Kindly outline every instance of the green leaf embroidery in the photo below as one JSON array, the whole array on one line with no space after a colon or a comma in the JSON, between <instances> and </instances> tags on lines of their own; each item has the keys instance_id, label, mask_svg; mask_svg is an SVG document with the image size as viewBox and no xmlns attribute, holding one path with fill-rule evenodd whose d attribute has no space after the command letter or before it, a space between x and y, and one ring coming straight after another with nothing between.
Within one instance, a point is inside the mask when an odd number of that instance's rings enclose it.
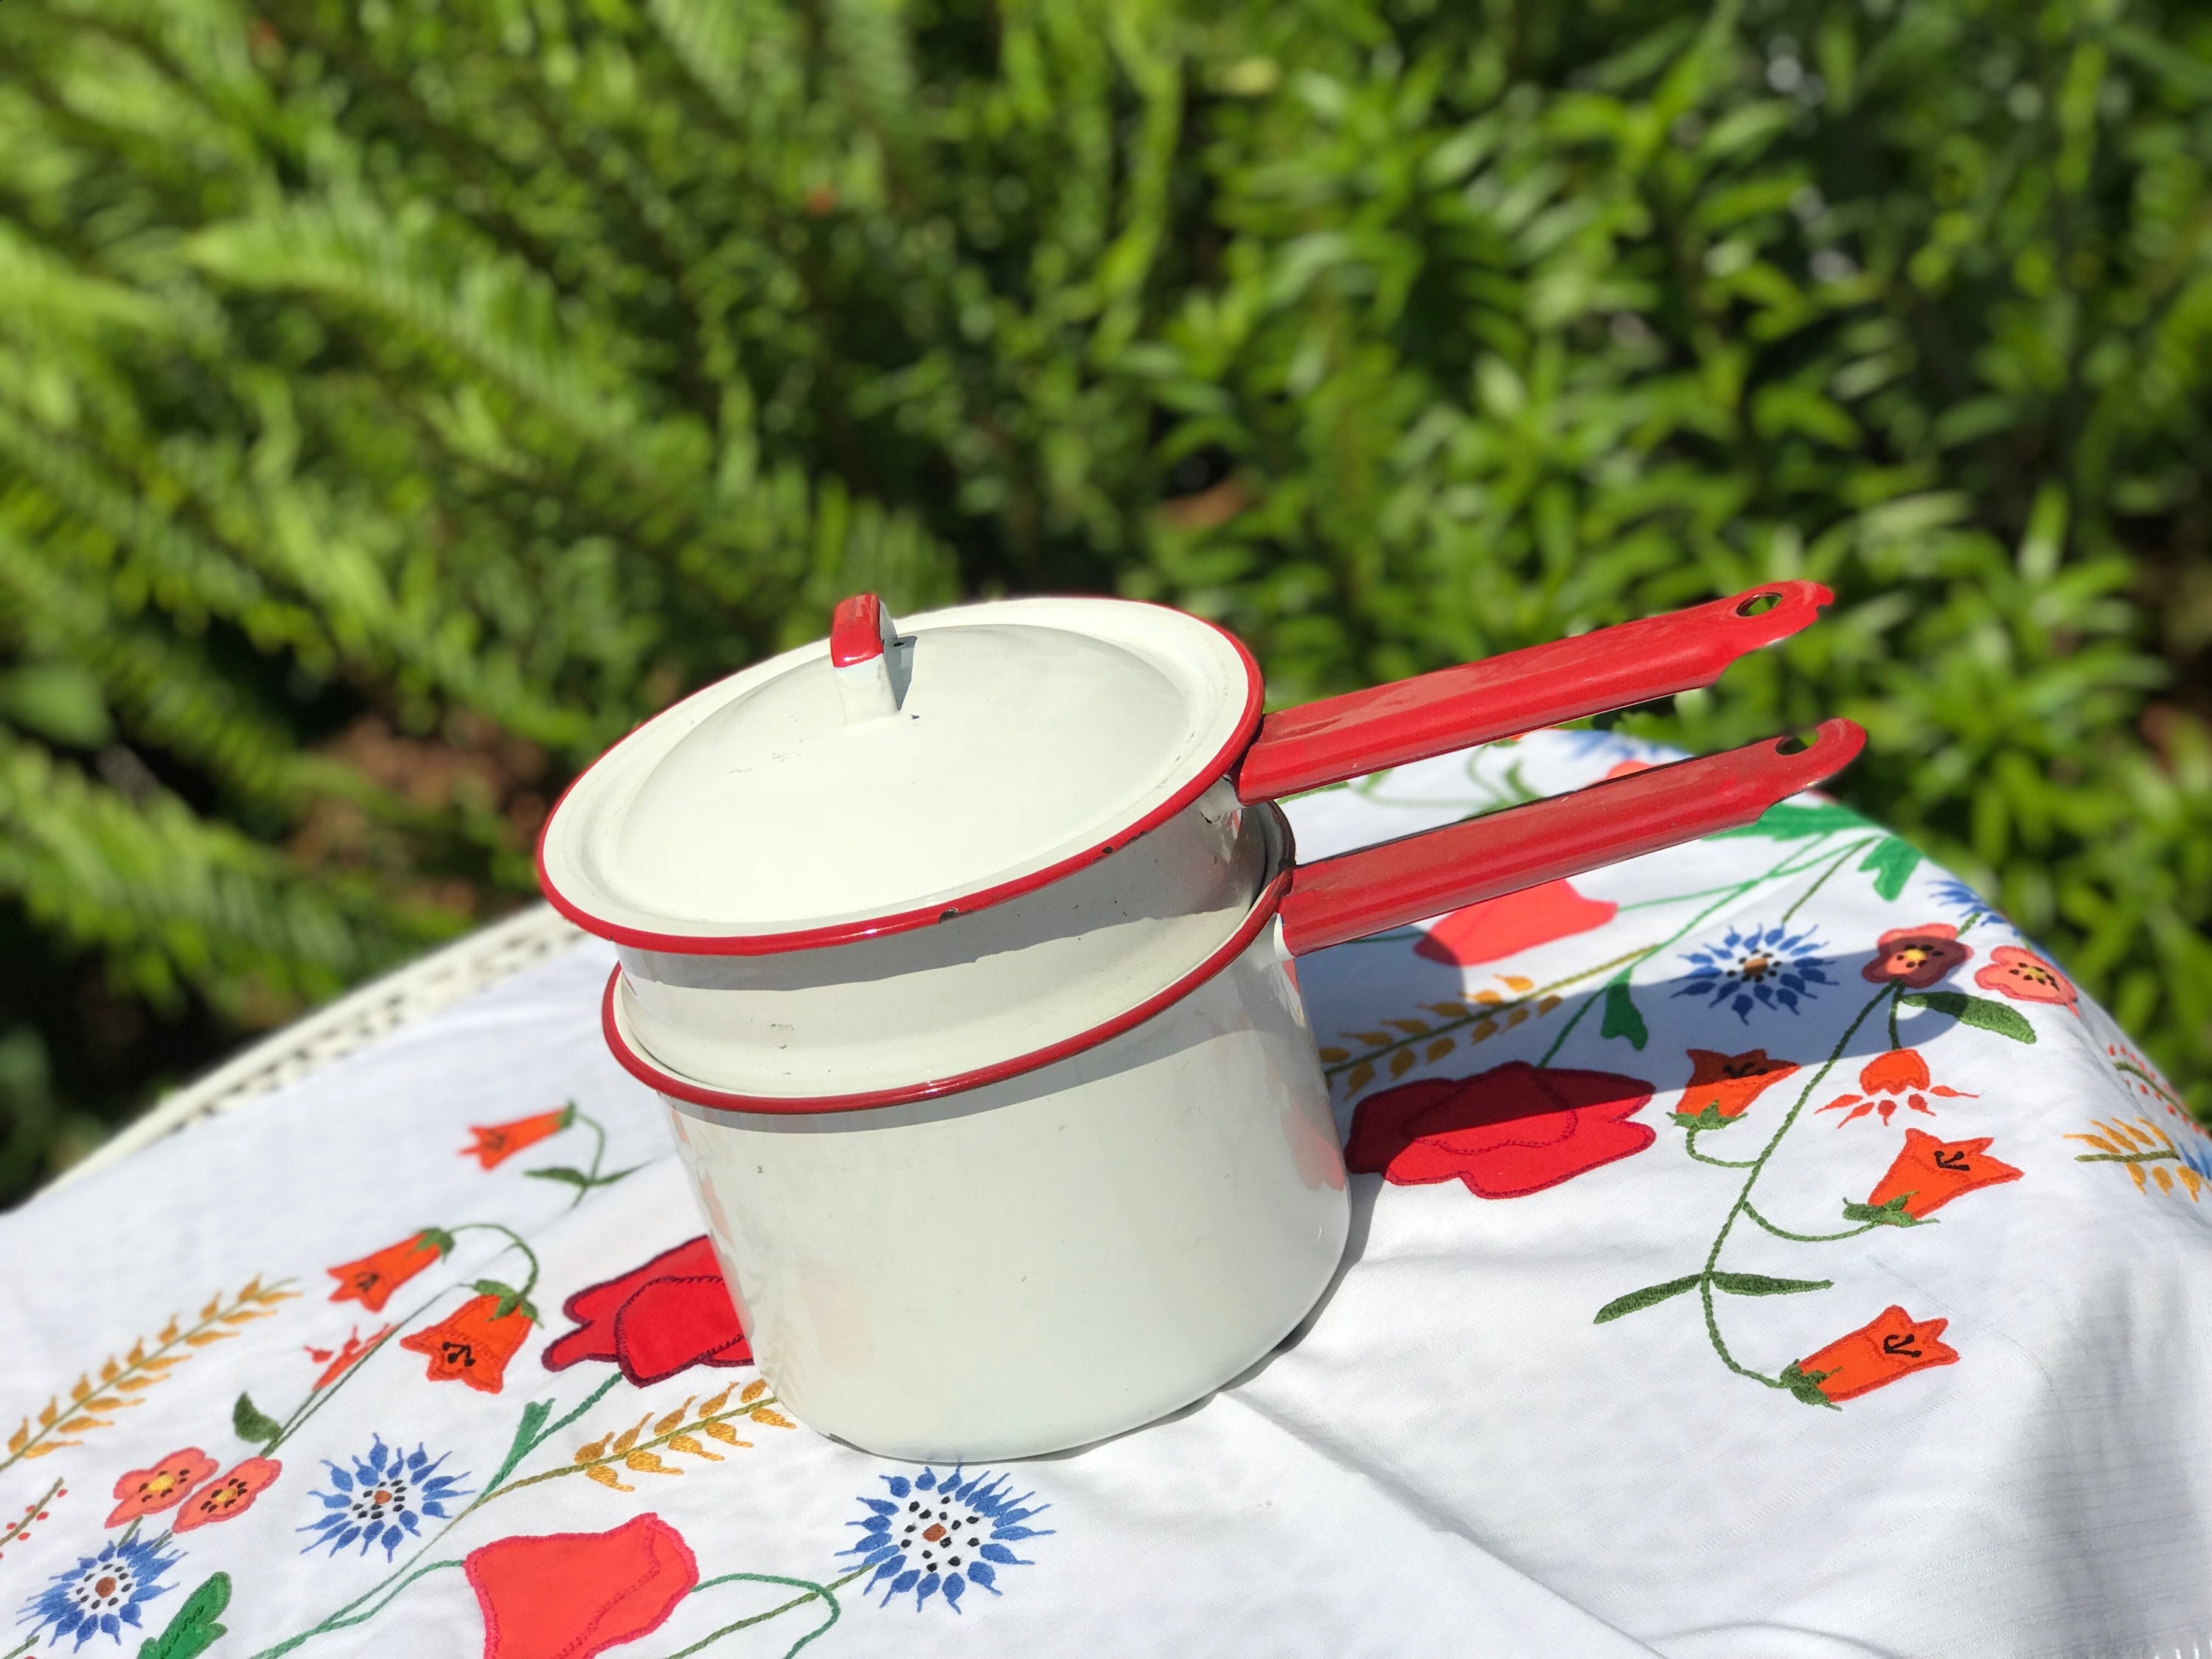
<instances>
[{"instance_id":1,"label":"green leaf embroidery","mask_svg":"<svg viewBox=\"0 0 2212 1659\"><path fill-rule=\"evenodd\" d=\"M1905 1227L1935 1224L1906 1213L1905 1206L1912 1194L1905 1193L1878 1206L1859 1202L1846 1201L1843 1206L1843 1217L1849 1221Z\"/></svg>"},{"instance_id":2,"label":"green leaf embroidery","mask_svg":"<svg viewBox=\"0 0 2212 1659\"><path fill-rule=\"evenodd\" d=\"M216 1620L230 1600L231 1583L227 1573L217 1571L191 1593L161 1632L141 1644L138 1659L195 1659L227 1632L227 1627Z\"/></svg>"},{"instance_id":3,"label":"green leaf embroidery","mask_svg":"<svg viewBox=\"0 0 2212 1659\"><path fill-rule=\"evenodd\" d=\"M634 1166L595 1176L568 1166L549 1166L524 1171L526 1176L561 1182L584 1191L614 1184L643 1166Z\"/></svg>"},{"instance_id":4,"label":"green leaf embroidery","mask_svg":"<svg viewBox=\"0 0 2212 1659\"><path fill-rule=\"evenodd\" d=\"M258 1445L266 1445L283 1433L283 1425L259 1410L251 1400L249 1394L241 1392L234 1403L232 1418L233 1429L242 1440Z\"/></svg>"},{"instance_id":5,"label":"green leaf embroidery","mask_svg":"<svg viewBox=\"0 0 2212 1659\"><path fill-rule=\"evenodd\" d=\"M1964 1024L1986 1030L2021 1042L2033 1044L2037 1039L2031 1024L2015 1010L2002 1002L1952 991L1906 994L1899 999L1901 1005L1928 1008L1950 1016Z\"/></svg>"},{"instance_id":6,"label":"green leaf embroidery","mask_svg":"<svg viewBox=\"0 0 2212 1659\"><path fill-rule=\"evenodd\" d=\"M1601 1324L1674 1297L1696 1286L1703 1278L1703 1274L1692 1274L1682 1278L1644 1288L1614 1299L1603 1306L1595 1315L1593 1322Z\"/></svg>"},{"instance_id":7,"label":"green leaf embroidery","mask_svg":"<svg viewBox=\"0 0 2212 1659\"><path fill-rule=\"evenodd\" d=\"M526 1404L507 1455L495 1474L482 1490L489 1492L498 1486L538 1443L552 1409L551 1401L534 1401Z\"/></svg>"},{"instance_id":8,"label":"green leaf embroidery","mask_svg":"<svg viewBox=\"0 0 2212 1659\"><path fill-rule=\"evenodd\" d=\"M1769 808L1755 823L1718 832L1705 840L1751 836L1785 841L1806 838L1838 830L1873 827L1868 820L1846 807L1831 802L1807 806L1783 801Z\"/></svg>"},{"instance_id":9,"label":"green leaf embroidery","mask_svg":"<svg viewBox=\"0 0 2212 1659\"><path fill-rule=\"evenodd\" d=\"M1739 1121L1739 1118L1723 1115L1716 1103L1709 1103L1696 1115L1678 1111L1671 1115L1674 1121L1686 1131L1711 1132L1723 1129Z\"/></svg>"},{"instance_id":10,"label":"green leaf embroidery","mask_svg":"<svg viewBox=\"0 0 2212 1659\"><path fill-rule=\"evenodd\" d=\"M1798 1362L1793 1362L1779 1374L1778 1380L1784 1388L1802 1403L1833 1410L1841 1410L1816 1385L1832 1373L1826 1371L1806 1373Z\"/></svg>"},{"instance_id":11,"label":"green leaf embroidery","mask_svg":"<svg viewBox=\"0 0 2212 1659\"><path fill-rule=\"evenodd\" d=\"M1759 1297L1802 1293L1831 1288L1832 1281L1778 1278L1766 1275L1716 1272L1711 1274L1711 1280L1716 1288L1729 1294L1745 1297Z\"/></svg>"},{"instance_id":12,"label":"green leaf embroidery","mask_svg":"<svg viewBox=\"0 0 2212 1659\"><path fill-rule=\"evenodd\" d=\"M486 1279L475 1281L471 1286L477 1293L498 1298L491 1316L495 1319L505 1318L520 1308L533 1323L538 1322L537 1311L522 1292L499 1281Z\"/></svg>"},{"instance_id":13,"label":"green leaf embroidery","mask_svg":"<svg viewBox=\"0 0 2212 1659\"><path fill-rule=\"evenodd\" d=\"M1643 1050L1649 1040L1648 1029L1633 999L1626 972L1606 986L1601 1030L1601 1038L1626 1036L1636 1050Z\"/></svg>"},{"instance_id":14,"label":"green leaf embroidery","mask_svg":"<svg viewBox=\"0 0 2212 1659\"><path fill-rule=\"evenodd\" d=\"M583 1190L595 1184L591 1177L583 1171L567 1166L550 1166L529 1170L523 1172L528 1177L562 1182Z\"/></svg>"},{"instance_id":15,"label":"green leaf embroidery","mask_svg":"<svg viewBox=\"0 0 2212 1659\"><path fill-rule=\"evenodd\" d=\"M417 1236L422 1243L435 1250L441 1257L450 1255L455 1246L455 1238L449 1231L435 1227L421 1229Z\"/></svg>"},{"instance_id":16,"label":"green leaf embroidery","mask_svg":"<svg viewBox=\"0 0 2212 1659\"><path fill-rule=\"evenodd\" d=\"M1893 902L1901 896L1909 877L1923 858L1919 850L1903 840L1892 836L1875 844L1858 866L1859 870L1876 872L1874 890L1881 899Z\"/></svg>"}]
</instances>

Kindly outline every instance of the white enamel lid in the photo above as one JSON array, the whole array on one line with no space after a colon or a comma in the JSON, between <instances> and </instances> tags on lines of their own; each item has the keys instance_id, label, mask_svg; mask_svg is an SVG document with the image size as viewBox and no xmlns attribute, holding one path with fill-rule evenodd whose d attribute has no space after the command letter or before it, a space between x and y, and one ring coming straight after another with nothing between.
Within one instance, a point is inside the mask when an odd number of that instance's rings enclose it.
<instances>
[{"instance_id":1,"label":"white enamel lid","mask_svg":"<svg viewBox=\"0 0 2212 1659\"><path fill-rule=\"evenodd\" d=\"M1028 891L1095 860L1182 810L1224 772L1249 743L1260 714L1261 676L1243 646L1214 625L1165 607L1103 599L1027 599L959 607L892 621L868 595L840 606L832 638L786 653L708 686L638 727L578 779L549 818L538 848L540 884L554 906L591 933L645 948L712 954L754 954L823 945L925 925Z\"/></svg>"}]
</instances>

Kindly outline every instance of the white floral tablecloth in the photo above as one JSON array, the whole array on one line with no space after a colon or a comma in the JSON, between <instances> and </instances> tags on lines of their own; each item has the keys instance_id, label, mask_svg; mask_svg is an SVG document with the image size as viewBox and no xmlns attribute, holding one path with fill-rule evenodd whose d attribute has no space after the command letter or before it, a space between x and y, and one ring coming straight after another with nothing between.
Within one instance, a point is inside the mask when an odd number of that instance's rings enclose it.
<instances>
[{"instance_id":1,"label":"white floral tablecloth","mask_svg":"<svg viewBox=\"0 0 2212 1659\"><path fill-rule=\"evenodd\" d=\"M1505 1656L2199 1655L2212 1631L2212 1146L2118 1029L1999 915L1876 825L1808 796L1753 827L1309 958L1299 965L1355 1173L1348 1264L1312 1321L1252 1373L1168 1421L1079 1452L992 1468L895 1466L794 1424L751 1369L655 1102L603 1052L594 1014L608 956L595 945L481 994L307 1079L0 1218L10 1291L0 1307L0 1592L13 1626L0 1651L234 1659L397 1653L550 1659L623 1655L1425 1654ZM1316 857L1663 757L1597 734L1550 734L1411 767L1293 805L1302 851ZM916 1282L960 1271L957 1235L916 1243Z\"/></svg>"}]
</instances>

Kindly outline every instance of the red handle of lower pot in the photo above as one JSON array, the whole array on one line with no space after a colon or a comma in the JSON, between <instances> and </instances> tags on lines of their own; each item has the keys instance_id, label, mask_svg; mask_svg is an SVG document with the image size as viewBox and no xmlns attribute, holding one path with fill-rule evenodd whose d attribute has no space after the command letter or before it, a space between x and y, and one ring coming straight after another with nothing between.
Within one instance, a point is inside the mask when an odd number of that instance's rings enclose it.
<instances>
[{"instance_id":1,"label":"red handle of lower pot","mask_svg":"<svg viewBox=\"0 0 2212 1659\"><path fill-rule=\"evenodd\" d=\"M1297 867L1279 912L1285 945L1294 954L1302 954L1753 822L1771 805L1842 770L1863 749L1866 733L1852 721L1835 718L1821 724L1812 744L1773 738L1713 756L1668 764L1550 799Z\"/></svg>"},{"instance_id":2,"label":"red handle of lower pot","mask_svg":"<svg viewBox=\"0 0 2212 1659\"><path fill-rule=\"evenodd\" d=\"M1275 799L1440 753L1624 708L1713 684L1738 656L1796 633L1813 622L1834 595L1817 581L1794 580L1768 584L1726 599L1268 714L1239 765L1236 787L1244 802Z\"/></svg>"}]
</instances>

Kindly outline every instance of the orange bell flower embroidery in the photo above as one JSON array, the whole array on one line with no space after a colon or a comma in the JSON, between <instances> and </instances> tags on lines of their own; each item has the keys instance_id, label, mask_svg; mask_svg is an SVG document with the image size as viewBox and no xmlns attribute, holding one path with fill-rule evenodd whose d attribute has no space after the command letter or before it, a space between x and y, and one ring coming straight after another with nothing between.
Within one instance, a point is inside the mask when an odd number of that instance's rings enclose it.
<instances>
[{"instance_id":1,"label":"orange bell flower embroidery","mask_svg":"<svg viewBox=\"0 0 2212 1659\"><path fill-rule=\"evenodd\" d=\"M505 1367L527 1338L533 1322L519 1304L502 1316L495 1316L501 1297L484 1293L465 1304L444 1322L401 1339L400 1346L428 1357L428 1379L434 1381L458 1380L479 1391L495 1394L502 1389Z\"/></svg>"},{"instance_id":2,"label":"orange bell flower embroidery","mask_svg":"<svg viewBox=\"0 0 2212 1659\"><path fill-rule=\"evenodd\" d=\"M1696 1120L1710 1110L1723 1120L1739 1117L1761 1092L1801 1069L1796 1062L1770 1057L1762 1048L1732 1055L1700 1048L1686 1050L1694 1069L1674 1115L1679 1119Z\"/></svg>"},{"instance_id":3,"label":"orange bell flower embroidery","mask_svg":"<svg viewBox=\"0 0 2212 1659\"><path fill-rule=\"evenodd\" d=\"M1820 1113L1847 1109L1838 1126L1876 1111L1886 1126L1900 1103L1924 1115L1935 1115L1925 1097L1929 1095L1954 1098L1975 1098L1974 1095L1930 1083L1930 1074L1923 1056L1913 1048L1900 1048L1889 1051L1868 1062L1860 1073L1861 1094L1845 1094L1818 1109Z\"/></svg>"},{"instance_id":4,"label":"orange bell flower embroidery","mask_svg":"<svg viewBox=\"0 0 2212 1659\"><path fill-rule=\"evenodd\" d=\"M179 1512L173 1527L177 1533L230 1519L249 1509L260 1492L276 1480L283 1470L281 1462L255 1455L241 1461L228 1473L193 1492Z\"/></svg>"},{"instance_id":5,"label":"orange bell flower embroidery","mask_svg":"<svg viewBox=\"0 0 2212 1659\"><path fill-rule=\"evenodd\" d=\"M2020 946L1999 946L1991 952L1991 962L1975 974L1975 983L1983 988L1996 991L2011 1000L2062 1005L2078 1013L2078 993L2069 979L2043 957Z\"/></svg>"},{"instance_id":6,"label":"orange bell flower embroidery","mask_svg":"<svg viewBox=\"0 0 2212 1659\"><path fill-rule=\"evenodd\" d=\"M477 1142L459 1150L461 1157L475 1156L487 1170L520 1151L568 1127L573 1120L575 1108L572 1105L492 1126L470 1126Z\"/></svg>"},{"instance_id":7,"label":"orange bell flower embroidery","mask_svg":"<svg viewBox=\"0 0 2212 1659\"><path fill-rule=\"evenodd\" d=\"M1939 1340L1948 1320L1916 1321L1903 1309L1893 1304L1865 1325L1799 1360L1784 1373L1784 1383L1808 1384L1832 1404L1856 1397L1923 1369L1957 1363L1959 1353Z\"/></svg>"},{"instance_id":8,"label":"orange bell flower embroidery","mask_svg":"<svg viewBox=\"0 0 2212 1659\"><path fill-rule=\"evenodd\" d=\"M217 1462L193 1445L173 1451L149 1468L128 1471L116 1480L112 1493L119 1501L104 1523L111 1528L181 1504L189 1492L216 1471Z\"/></svg>"},{"instance_id":9,"label":"orange bell flower embroidery","mask_svg":"<svg viewBox=\"0 0 2212 1659\"><path fill-rule=\"evenodd\" d=\"M1982 1187L2021 1179L2022 1170L1987 1156L1990 1136L1947 1143L1917 1129L1907 1127L1905 1146L1866 1201L1870 1207L1881 1208L1902 1197L1904 1213L1918 1219L1962 1194Z\"/></svg>"},{"instance_id":10,"label":"orange bell flower embroidery","mask_svg":"<svg viewBox=\"0 0 2212 1659\"><path fill-rule=\"evenodd\" d=\"M331 1301L356 1300L370 1311L381 1311L392 1291L438 1260L442 1251L428 1232L421 1232L359 1260L326 1269L327 1274L339 1281L339 1288L331 1293Z\"/></svg>"},{"instance_id":11,"label":"orange bell flower embroidery","mask_svg":"<svg viewBox=\"0 0 2212 1659\"><path fill-rule=\"evenodd\" d=\"M313 1389L319 1391L332 1383L362 1358L390 1332L392 1327L387 1324L379 1328L365 1338L356 1329L350 1330L341 1348L336 1351L307 1346L304 1350L312 1361L325 1364Z\"/></svg>"}]
</instances>

